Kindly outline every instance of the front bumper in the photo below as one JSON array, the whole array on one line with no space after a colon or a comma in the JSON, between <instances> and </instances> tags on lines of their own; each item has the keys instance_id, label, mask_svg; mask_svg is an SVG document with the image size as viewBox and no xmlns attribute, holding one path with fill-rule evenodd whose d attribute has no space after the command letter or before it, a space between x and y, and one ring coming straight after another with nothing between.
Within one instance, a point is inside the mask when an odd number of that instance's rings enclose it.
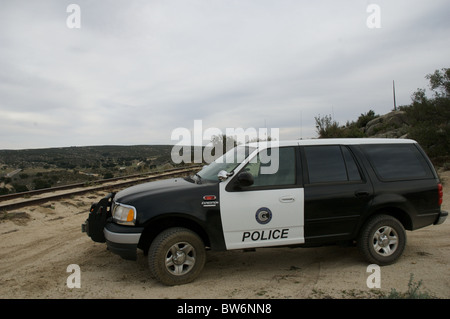
<instances>
[{"instance_id":1,"label":"front bumper","mask_svg":"<svg viewBox=\"0 0 450 319\"><path fill-rule=\"evenodd\" d=\"M114 223L107 223L103 231L107 246L108 250L120 256L125 259L130 260L137 260L137 247L144 227L134 227L124 226L118 225Z\"/></svg>"}]
</instances>

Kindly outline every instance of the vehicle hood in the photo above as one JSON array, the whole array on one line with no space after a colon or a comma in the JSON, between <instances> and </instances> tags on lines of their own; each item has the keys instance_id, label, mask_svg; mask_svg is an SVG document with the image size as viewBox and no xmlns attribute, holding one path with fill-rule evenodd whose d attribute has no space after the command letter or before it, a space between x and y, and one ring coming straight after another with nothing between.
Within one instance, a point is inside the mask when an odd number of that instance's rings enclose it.
<instances>
[{"instance_id":1,"label":"vehicle hood","mask_svg":"<svg viewBox=\"0 0 450 319\"><path fill-rule=\"evenodd\" d=\"M137 225L143 225L156 216L168 213L187 213L198 219L207 216L203 211L208 210L217 209L219 193L218 183L207 182L199 184L180 178L171 179L145 183L127 188L117 193L114 198L115 202L133 206L137 211ZM218 199L212 203L208 202L205 204L213 204L213 207L209 206L205 206L204 195L215 195Z\"/></svg>"},{"instance_id":2,"label":"vehicle hood","mask_svg":"<svg viewBox=\"0 0 450 319\"><path fill-rule=\"evenodd\" d=\"M133 203L140 199L145 198L161 195L168 196L175 193L183 193L189 190L194 188L198 188L199 185L188 181L182 178L175 178L171 179L144 183L133 186L120 191L114 196L114 201L125 204L133 205Z\"/></svg>"}]
</instances>

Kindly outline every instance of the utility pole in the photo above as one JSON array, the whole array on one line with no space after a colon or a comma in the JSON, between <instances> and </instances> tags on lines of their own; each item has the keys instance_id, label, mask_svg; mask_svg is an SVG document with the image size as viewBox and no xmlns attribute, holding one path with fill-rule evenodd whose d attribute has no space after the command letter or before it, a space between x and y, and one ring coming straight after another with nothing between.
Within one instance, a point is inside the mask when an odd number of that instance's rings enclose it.
<instances>
[{"instance_id":1,"label":"utility pole","mask_svg":"<svg viewBox=\"0 0 450 319\"><path fill-rule=\"evenodd\" d=\"M394 107L394 111L395 111L397 110L396 103L395 86L395 82L393 79L393 93Z\"/></svg>"},{"instance_id":2,"label":"utility pole","mask_svg":"<svg viewBox=\"0 0 450 319\"><path fill-rule=\"evenodd\" d=\"M265 134L266 135L265 138L266 142L268 139L267 126L266 119L264 119Z\"/></svg>"}]
</instances>

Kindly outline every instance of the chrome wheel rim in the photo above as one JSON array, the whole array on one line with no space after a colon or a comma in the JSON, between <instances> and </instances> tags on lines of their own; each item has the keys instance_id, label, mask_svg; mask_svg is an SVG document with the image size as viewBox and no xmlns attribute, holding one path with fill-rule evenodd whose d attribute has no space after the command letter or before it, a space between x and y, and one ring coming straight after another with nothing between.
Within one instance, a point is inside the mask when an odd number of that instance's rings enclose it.
<instances>
[{"instance_id":1,"label":"chrome wheel rim","mask_svg":"<svg viewBox=\"0 0 450 319\"><path fill-rule=\"evenodd\" d=\"M390 256L397 250L398 246L398 235L394 228L387 226L383 226L378 228L373 237L373 248L376 253L380 255L385 257Z\"/></svg>"},{"instance_id":2,"label":"chrome wheel rim","mask_svg":"<svg viewBox=\"0 0 450 319\"><path fill-rule=\"evenodd\" d=\"M193 246L186 242L180 242L171 246L167 252L166 255L165 265L168 272L174 275L179 276L184 275L191 271L195 264L195 260L196 256L195 250Z\"/></svg>"}]
</instances>

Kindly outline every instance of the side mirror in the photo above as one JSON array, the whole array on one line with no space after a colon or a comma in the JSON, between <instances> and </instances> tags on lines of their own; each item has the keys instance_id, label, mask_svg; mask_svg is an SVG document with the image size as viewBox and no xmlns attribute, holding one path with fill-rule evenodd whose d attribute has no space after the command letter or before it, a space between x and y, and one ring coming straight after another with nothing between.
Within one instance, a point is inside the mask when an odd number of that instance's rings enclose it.
<instances>
[{"instance_id":1,"label":"side mirror","mask_svg":"<svg viewBox=\"0 0 450 319\"><path fill-rule=\"evenodd\" d=\"M232 173L228 173L227 171L223 170L222 170L218 173L217 177L218 176L219 181L225 181L228 177L232 175Z\"/></svg>"},{"instance_id":2,"label":"side mirror","mask_svg":"<svg viewBox=\"0 0 450 319\"><path fill-rule=\"evenodd\" d=\"M237 179L238 184L245 187L253 185L254 181L254 179L251 173L247 172L242 172L238 174Z\"/></svg>"}]
</instances>

